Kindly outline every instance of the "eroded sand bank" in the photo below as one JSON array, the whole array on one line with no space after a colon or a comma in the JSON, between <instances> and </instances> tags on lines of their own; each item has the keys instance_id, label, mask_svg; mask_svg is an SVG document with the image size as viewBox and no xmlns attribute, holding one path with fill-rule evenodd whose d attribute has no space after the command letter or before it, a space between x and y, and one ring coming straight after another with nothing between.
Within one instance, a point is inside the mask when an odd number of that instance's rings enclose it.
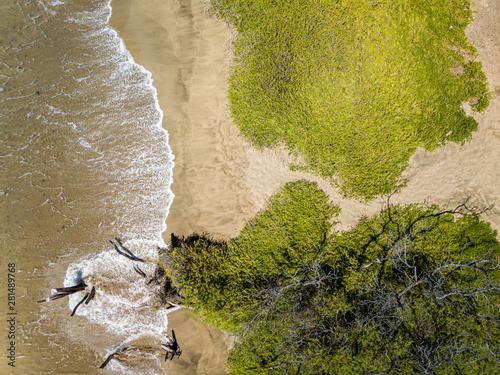
<instances>
[{"instance_id":1,"label":"eroded sand bank","mask_svg":"<svg viewBox=\"0 0 500 375\"><path fill-rule=\"evenodd\" d=\"M338 229L345 229L356 223L360 216L377 213L384 203L382 199L366 204L344 199L325 182L309 174L289 171L286 164L286 151L272 150L262 153L254 149L239 137L237 128L229 121L227 110L227 48L232 37L231 31L225 24L206 15L204 3L200 0L113 0L111 25L117 29L135 60L152 72L155 86L158 90L160 105L164 113L163 125L169 132L169 142L175 156L174 181L172 188L175 198L169 213L164 239L168 243L171 233L187 235L193 232L208 232L216 236L228 238L235 236L247 220L260 210L269 196L286 182L302 178L316 181L342 209ZM484 218L492 223L493 228L500 230L500 46L497 36L500 35L500 2L492 0L482 0L476 6L475 20L466 31L470 40L477 48L491 89L496 91L496 96L485 115L475 115L480 127L471 141L462 146L450 144L432 153L422 151L415 154L405 175L409 180L406 188L391 198L392 203L429 202L451 207L469 195L477 206L497 206ZM173 361L168 366L177 373L220 373L224 371L226 336L189 318L184 311L169 315L169 329L174 328L184 342L185 351L179 361Z\"/></svg>"}]
</instances>

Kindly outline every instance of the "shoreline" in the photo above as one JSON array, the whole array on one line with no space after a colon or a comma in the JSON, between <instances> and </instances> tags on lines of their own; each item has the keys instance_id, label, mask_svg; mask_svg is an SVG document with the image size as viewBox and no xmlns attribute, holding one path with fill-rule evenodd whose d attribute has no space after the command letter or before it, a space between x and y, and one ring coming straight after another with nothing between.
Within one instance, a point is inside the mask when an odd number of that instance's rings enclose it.
<instances>
[{"instance_id":1,"label":"shoreline","mask_svg":"<svg viewBox=\"0 0 500 375\"><path fill-rule=\"evenodd\" d=\"M119 34L135 61L151 72L159 103L163 113L163 127L169 132L169 145L175 155L172 190L175 196L166 220L166 229L162 235L164 242L170 243L170 233L187 236L193 232L205 233L226 239L236 237L247 221L263 208L267 199L285 183L299 179L315 181L342 210L336 228L343 231L355 224L360 217L372 215L380 211L387 200L379 198L367 204L345 199L325 181L308 173L289 171L288 166L288 154L285 149L257 150L244 141L237 128L228 117L227 100L227 74L228 52L225 47L233 37L226 23L207 14L206 5L202 0L188 0L181 5L174 1L156 0L111 0L112 14L109 23ZM404 176L409 180L407 186L391 197L391 204L426 203L447 207L456 205L468 195L472 196L473 204L500 206L500 74L498 44L493 36L500 33L500 27L495 21L500 13L500 5L488 0L475 5L476 12L474 22L466 28L469 39L476 47L490 86L497 94L484 115L474 115L480 126L466 145L448 144L433 152L418 151L411 159ZM223 333L190 317L190 313L185 310L169 316L169 330L183 331L184 353L180 360L167 363L167 369L181 373L189 373L213 371L224 372L228 346L222 343L228 338ZM500 216L497 209L483 218L500 231Z\"/></svg>"},{"instance_id":2,"label":"shoreline","mask_svg":"<svg viewBox=\"0 0 500 375\"><path fill-rule=\"evenodd\" d=\"M220 134L222 128L226 128L228 122L224 105L226 84L225 79L226 68L224 64L226 55L222 46L229 36L223 23L205 18L205 4L197 0L188 1L181 5L174 1L154 0L143 1L133 0L111 0L112 13L108 24L116 30L135 61L151 72L154 85L157 91L159 105L163 112L162 127L168 131L169 145L175 155L172 190L175 196L166 220L166 230L161 234L165 243L170 243L170 233L187 235L194 231L210 231L222 236L231 236L237 234L237 226L232 233L227 227L228 220L223 217L214 220L216 215L204 215L213 212L212 206L218 203L218 210L233 210L231 217L239 216L240 211L238 183L231 173L224 178L223 165L217 162L218 158L224 158L232 144L220 147L228 133ZM200 319L193 317L188 309L181 309L168 315L168 330L175 330L184 354L174 361L161 362L166 370L181 374L208 373L227 373L226 362L232 339L228 334L204 323ZM219 198L217 189L201 190L200 185L208 185L214 179L221 181L230 191ZM231 159L238 161L237 168L242 168L244 151L238 149L229 151ZM238 130L234 127L230 130L235 138ZM248 217L241 218L241 228Z\"/></svg>"}]
</instances>

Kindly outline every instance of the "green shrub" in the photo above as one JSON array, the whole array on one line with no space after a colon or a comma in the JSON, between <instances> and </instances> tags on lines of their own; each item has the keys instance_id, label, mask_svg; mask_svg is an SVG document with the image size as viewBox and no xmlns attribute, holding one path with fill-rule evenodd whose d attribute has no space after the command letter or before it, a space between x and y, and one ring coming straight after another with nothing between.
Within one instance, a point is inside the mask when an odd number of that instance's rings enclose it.
<instances>
[{"instance_id":1,"label":"green shrub","mask_svg":"<svg viewBox=\"0 0 500 375\"><path fill-rule=\"evenodd\" d=\"M332 227L332 220L340 211L337 207L332 205L324 192L318 189L315 183L304 181L296 181L285 185L279 192L269 199L267 208L247 223L238 237L228 241L214 239L207 235L194 234L181 240L172 252L175 278L186 296L186 303L194 307L196 312L208 321L228 330L236 330L239 323L247 320L249 314L258 310L258 298L254 295L242 293L242 291L256 289L284 272L288 272L316 254L317 248L326 238Z\"/></svg>"},{"instance_id":2,"label":"green shrub","mask_svg":"<svg viewBox=\"0 0 500 375\"><path fill-rule=\"evenodd\" d=\"M214 7L238 28L239 34L235 49L234 63L229 81L229 97L232 116L246 138L259 147L271 147L282 142L292 151L298 151L306 162L306 168L338 185L345 195L365 199L389 193L400 183L401 174L417 147L432 150L448 141L461 142L468 140L477 128L477 121L466 115L461 106L463 101L470 101L473 111L484 112L491 98L480 62L475 61L476 49L467 42L464 29L473 18L469 0L445 0L435 4L425 0L390 2L363 0L212 0Z\"/></svg>"}]
</instances>

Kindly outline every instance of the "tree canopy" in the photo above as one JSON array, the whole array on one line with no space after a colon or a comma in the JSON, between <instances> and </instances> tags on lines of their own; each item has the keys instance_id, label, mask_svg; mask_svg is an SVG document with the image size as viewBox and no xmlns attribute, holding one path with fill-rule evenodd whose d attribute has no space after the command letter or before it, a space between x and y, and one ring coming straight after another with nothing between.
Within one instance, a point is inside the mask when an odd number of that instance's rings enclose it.
<instances>
[{"instance_id":1,"label":"tree canopy","mask_svg":"<svg viewBox=\"0 0 500 375\"><path fill-rule=\"evenodd\" d=\"M336 374L409 373L451 374L493 373L500 363L500 248L496 232L465 204L449 210L418 204L403 206L389 205L376 216L361 219L355 227L345 232L334 232L333 219L340 211L314 183L298 181L287 185L269 200L267 207L246 225L239 237L228 241L216 240L206 235L194 235L179 240L171 252L174 280L180 285L188 303L204 318L222 328L239 334L239 341L231 353L229 363L232 373Z\"/></svg>"}]
</instances>

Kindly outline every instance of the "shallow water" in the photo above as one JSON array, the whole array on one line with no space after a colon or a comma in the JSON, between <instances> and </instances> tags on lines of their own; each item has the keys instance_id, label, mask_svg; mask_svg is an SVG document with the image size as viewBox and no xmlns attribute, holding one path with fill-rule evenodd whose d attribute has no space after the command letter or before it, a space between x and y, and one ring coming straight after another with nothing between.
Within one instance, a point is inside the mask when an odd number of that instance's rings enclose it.
<instances>
[{"instance_id":1,"label":"shallow water","mask_svg":"<svg viewBox=\"0 0 500 375\"><path fill-rule=\"evenodd\" d=\"M153 274L157 246L164 246L161 235L173 196L170 189L173 161L167 134L161 127L162 117L150 73L133 61L116 32L107 26L111 10L107 0L75 0L55 1L5 0L0 3L0 127L1 184L0 189L2 269L5 273L9 263L15 263L16 353L15 368L8 366L6 358L0 362L0 373L36 374L41 373L95 373L107 354L122 343L133 340L148 346L159 341L167 321L165 312L136 308L148 303L151 293L143 278L133 271L134 263L115 252L109 241L119 236L132 251L150 263L139 266L148 274ZM112 360L107 368L107 373L157 373L162 371L159 360L161 354L152 349L128 353L122 361ZM49 303L37 304L38 300L49 296L52 288L71 285L80 272L88 285L97 287L96 297L87 305L80 306L73 318L70 311L82 297L81 293ZM6 280L2 280L1 297L7 297ZM7 314L7 304L2 304L2 321ZM2 339L2 353L8 342Z\"/></svg>"}]
</instances>

